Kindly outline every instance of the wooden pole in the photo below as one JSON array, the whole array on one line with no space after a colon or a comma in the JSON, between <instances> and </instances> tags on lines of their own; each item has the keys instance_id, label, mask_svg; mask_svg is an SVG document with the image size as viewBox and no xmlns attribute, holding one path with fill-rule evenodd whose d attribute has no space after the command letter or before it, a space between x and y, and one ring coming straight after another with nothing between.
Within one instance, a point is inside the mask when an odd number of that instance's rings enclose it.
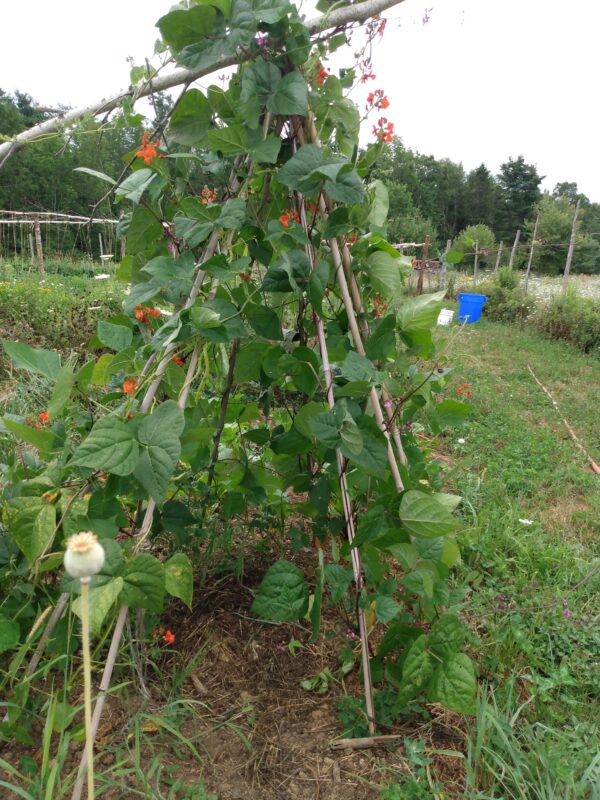
<instances>
[{"instance_id":1,"label":"wooden pole","mask_svg":"<svg viewBox=\"0 0 600 800\"><path fill-rule=\"evenodd\" d=\"M537 214L533 232L526 273L524 287L525 295L528 291L528 286L533 257L534 248L536 240L539 221L539 213Z\"/></svg>"},{"instance_id":2,"label":"wooden pole","mask_svg":"<svg viewBox=\"0 0 600 800\"><path fill-rule=\"evenodd\" d=\"M104 253L102 235L100 232L98 235L99 240L100 256L101 263L102 262L103 264L103 257Z\"/></svg>"},{"instance_id":3,"label":"wooden pole","mask_svg":"<svg viewBox=\"0 0 600 800\"><path fill-rule=\"evenodd\" d=\"M562 284L562 292L566 291L569 279L572 260L574 255L575 243L577 228L577 220L580 207L580 200L578 200L576 206L572 224L571 236L569 246Z\"/></svg>"},{"instance_id":4,"label":"wooden pole","mask_svg":"<svg viewBox=\"0 0 600 800\"><path fill-rule=\"evenodd\" d=\"M34 222L34 234L35 238L38 268L40 274L44 274L44 266L43 255L42 240L40 222L38 217Z\"/></svg>"},{"instance_id":5,"label":"wooden pole","mask_svg":"<svg viewBox=\"0 0 600 800\"><path fill-rule=\"evenodd\" d=\"M503 248L503 242L502 240L499 244L496 261L494 269L494 275L496 275L498 271L500 265L502 252Z\"/></svg>"},{"instance_id":6,"label":"wooden pole","mask_svg":"<svg viewBox=\"0 0 600 800\"><path fill-rule=\"evenodd\" d=\"M477 284L478 272L478 264L479 254L478 241L475 241L475 247L474 266L473 281L475 286Z\"/></svg>"},{"instance_id":7,"label":"wooden pole","mask_svg":"<svg viewBox=\"0 0 600 800\"><path fill-rule=\"evenodd\" d=\"M429 255L430 240L430 236L426 234L425 241L423 246L422 261L422 269L419 270L417 282L416 294L420 296L423 292L423 279L425 266Z\"/></svg>"},{"instance_id":8,"label":"wooden pole","mask_svg":"<svg viewBox=\"0 0 600 800\"><path fill-rule=\"evenodd\" d=\"M33 234L29 232L28 239L29 237L30 255L30 263L33 264L35 263L35 256L34 243Z\"/></svg>"},{"instance_id":9,"label":"wooden pole","mask_svg":"<svg viewBox=\"0 0 600 800\"><path fill-rule=\"evenodd\" d=\"M509 270L512 270L517 249L520 237L520 229L518 229L515 238L511 252L509 263Z\"/></svg>"}]
</instances>

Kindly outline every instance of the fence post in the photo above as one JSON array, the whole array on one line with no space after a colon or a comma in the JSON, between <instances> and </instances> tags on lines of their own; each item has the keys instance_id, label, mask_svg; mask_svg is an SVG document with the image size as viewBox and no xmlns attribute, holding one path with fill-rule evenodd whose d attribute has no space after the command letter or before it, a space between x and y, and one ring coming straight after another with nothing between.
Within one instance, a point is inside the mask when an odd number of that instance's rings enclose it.
<instances>
[{"instance_id":1,"label":"fence post","mask_svg":"<svg viewBox=\"0 0 600 800\"><path fill-rule=\"evenodd\" d=\"M473 279L474 285L477 285L478 273L478 264L479 254L478 241L475 241L475 249L474 264L474 268Z\"/></svg>"},{"instance_id":2,"label":"fence post","mask_svg":"<svg viewBox=\"0 0 600 800\"><path fill-rule=\"evenodd\" d=\"M446 289L447 269L447 263L445 257L451 248L451 239L448 239L447 241L445 250L441 261L441 265L439 275L439 282L438 289Z\"/></svg>"},{"instance_id":3,"label":"fence post","mask_svg":"<svg viewBox=\"0 0 600 800\"><path fill-rule=\"evenodd\" d=\"M533 232L531 245L530 249L528 262L525 279L524 286L524 291L526 295L528 291L528 285L531 268L532 264L534 248L536 240L539 221L539 212L538 214L535 223Z\"/></svg>"},{"instance_id":4,"label":"fence post","mask_svg":"<svg viewBox=\"0 0 600 800\"><path fill-rule=\"evenodd\" d=\"M500 241L498 249L496 261L494 269L494 275L496 275L498 271L501 259L501 256L503 248L503 241Z\"/></svg>"},{"instance_id":5,"label":"fence post","mask_svg":"<svg viewBox=\"0 0 600 800\"><path fill-rule=\"evenodd\" d=\"M580 205L580 199L577 202L573 219L571 234L569 246L562 284L562 292L565 292L568 284L570 274L570 270L575 247L576 232L577 232L576 226Z\"/></svg>"},{"instance_id":6,"label":"fence post","mask_svg":"<svg viewBox=\"0 0 600 800\"><path fill-rule=\"evenodd\" d=\"M41 229L40 222L37 216L34 221L34 234L36 246L37 259L38 265L38 269L40 274L44 274L44 266Z\"/></svg>"},{"instance_id":7,"label":"fence post","mask_svg":"<svg viewBox=\"0 0 600 800\"><path fill-rule=\"evenodd\" d=\"M514 260L520 237L520 229L518 229L515 238L509 262L509 270L513 269Z\"/></svg>"},{"instance_id":8,"label":"fence post","mask_svg":"<svg viewBox=\"0 0 600 800\"><path fill-rule=\"evenodd\" d=\"M30 263L33 264L35 263L35 256L34 241L33 234L30 232L28 235L29 240L30 254Z\"/></svg>"}]
</instances>

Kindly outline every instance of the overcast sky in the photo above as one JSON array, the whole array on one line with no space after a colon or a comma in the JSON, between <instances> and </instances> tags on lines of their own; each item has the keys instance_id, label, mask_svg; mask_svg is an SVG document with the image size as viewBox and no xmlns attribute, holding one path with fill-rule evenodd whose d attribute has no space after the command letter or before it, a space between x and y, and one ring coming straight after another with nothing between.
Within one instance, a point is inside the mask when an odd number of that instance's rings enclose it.
<instances>
[{"instance_id":1,"label":"overcast sky","mask_svg":"<svg viewBox=\"0 0 600 800\"><path fill-rule=\"evenodd\" d=\"M384 15L390 19L383 39L374 50L373 69L378 78L368 88L383 87L391 103L386 113L406 145L427 154L462 162L467 171L483 162L495 173L502 162L522 154L546 179L543 186L551 190L557 181L575 181L591 199L600 202L600 164L597 158L597 40L600 23L600 4L585 0L443 0L407 0ZM128 84L128 55L138 63L152 54L157 31L153 24L170 6L168 0L105 0L101 4L70 0L3 1L1 19L0 88L10 92L19 89L32 95L40 104L80 106L114 93ZM370 121L363 136L369 139ZM421 22L428 9L429 22Z\"/></svg>"}]
</instances>

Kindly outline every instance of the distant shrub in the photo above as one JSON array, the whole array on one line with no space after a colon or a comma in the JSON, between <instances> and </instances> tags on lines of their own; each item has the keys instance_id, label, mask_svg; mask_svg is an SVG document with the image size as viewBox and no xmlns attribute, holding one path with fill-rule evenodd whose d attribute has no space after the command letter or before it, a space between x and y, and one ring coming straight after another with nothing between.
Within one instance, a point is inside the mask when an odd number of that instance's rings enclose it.
<instances>
[{"instance_id":1,"label":"distant shrub","mask_svg":"<svg viewBox=\"0 0 600 800\"><path fill-rule=\"evenodd\" d=\"M530 295L525 295L519 284L519 274L507 268L501 268L497 275L475 284L471 281L456 288L457 296L461 291L483 294L488 298L483 309L484 314L489 320L504 322L523 322L531 315L536 305L535 299Z\"/></svg>"},{"instance_id":2,"label":"distant shrub","mask_svg":"<svg viewBox=\"0 0 600 800\"><path fill-rule=\"evenodd\" d=\"M520 283L519 274L507 267L502 267L497 274L496 282L501 288L509 290L514 290L518 288Z\"/></svg>"},{"instance_id":3,"label":"distant shrub","mask_svg":"<svg viewBox=\"0 0 600 800\"><path fill-rule=\"evenodd\" d=\"M459 233L452 245L452 249L464 253L463 259L458 266L459 270L473 271L475 245L476 243L479 253L479 269L485 268L491 260L489 253L494 251L495 247L495 236L492 230L484 224L476 224L467 227Z\"/></svg>"},{"instance_id":4,"label":"distant shrub","mask_svg":"<svg viewBox=\"0 0 600 800\"><path fill-rule=\"evenodd\" d=\"M600 356L600 302L590 298L582 297L574 291L570 290L563 294L555 295L548 304L540 308L533 321L537 328L550 338L570 341L585 352L594 352Z\"/></svg>"}]
</instances>

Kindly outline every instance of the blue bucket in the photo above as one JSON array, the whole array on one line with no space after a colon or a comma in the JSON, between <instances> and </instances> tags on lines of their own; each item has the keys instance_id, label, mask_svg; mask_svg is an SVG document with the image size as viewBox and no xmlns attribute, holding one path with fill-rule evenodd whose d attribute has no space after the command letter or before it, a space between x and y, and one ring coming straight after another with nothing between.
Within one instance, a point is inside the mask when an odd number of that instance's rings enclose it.
<instances>
[{"instance_id":1,"label":"blue bucket","mask_svg":"<svg viewBox=\"0 0 600 800\"><path fill-rule=\"evenodd\" d=\"M487 299L486 295L474 294L460 293L457 298L459 302L458 321L461 322L476 323L481 317L483 306Z\"/></svg>"}]
</instances>

